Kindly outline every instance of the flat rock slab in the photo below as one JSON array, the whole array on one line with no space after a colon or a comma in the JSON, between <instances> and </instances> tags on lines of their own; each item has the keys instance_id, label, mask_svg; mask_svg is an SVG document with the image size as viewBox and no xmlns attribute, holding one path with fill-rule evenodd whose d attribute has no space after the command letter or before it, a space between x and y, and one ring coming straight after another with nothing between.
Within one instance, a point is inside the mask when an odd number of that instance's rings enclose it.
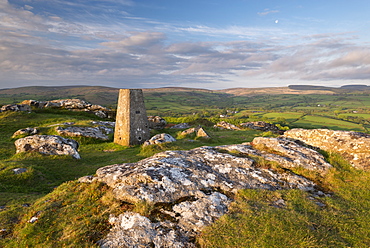
<instances>
[{"instance_id":1,"label":"flat rock slab","mask_svg":"<svg viewBox=\"0 0 370 248\"><path fill-rule=\"evenodd\" d=\"M16 149L16 153L25 152L31 152L33 151L48 155L69 155L77 159L81 158L77 150L79 146L78 142L74 140L65 138L55 135L34 135L30 136L16 140L15 143Z\"/></svg>"},{"instance_id":2,"label":"flat rock slab","mask_svg":"<svg viewBox=\"0 0 370 248\"><path fill-rule=\"evenodd\" d=\"M62 127L56 127L56 132L57 130L58 134L72 137L86 137L104 140L108 140L109 138L105 133L104 135L102 131L100 128L96 127L85 127L72 126L64 128Z\"/></svg>"},{"instance_id":3,"label":"flat rock slab","mask_svg":"<svg viewBox=\"0 0 370 248\"><path fill-rule=\"evenodd\" d=\"M365 133L348 131L337 131L325 129L314 129L310 130L304 129L293 129L285 132L284 135L286 137L300 140L307 144L321 149L326 151L330 151L337 152L341 154L355 167L360 169L370 170L370 135Z\"/></svg>"}]
</instances>

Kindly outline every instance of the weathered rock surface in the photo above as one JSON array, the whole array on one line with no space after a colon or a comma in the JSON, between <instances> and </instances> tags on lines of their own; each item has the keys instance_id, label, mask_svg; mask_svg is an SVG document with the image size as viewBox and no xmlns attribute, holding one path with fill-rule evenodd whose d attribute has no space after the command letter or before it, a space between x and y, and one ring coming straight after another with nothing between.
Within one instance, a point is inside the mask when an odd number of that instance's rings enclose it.
<instances>
[{"instance_id":1,"label":"weathered rock surface","mask_svg":"<svg viewBox=\"0 0 370 248\"><path fill-rule=\"evenodd\" d=\"M83 111L92 112L96 115L102 118L106 118L109 117L109 109L99 105L94 105L83 100L79 99L63 99L59 100L45 101L25 100L21 104L35 107L40 108L62 108L66 109Z\"/></svg>"},{"instance_id":2,"label":"weathered rock surface","mask_svg":"<svg viewBox=\"0 0 370 248\"><path fill-rule=\"evenodd\" d=\"M222 129L235 130L241 130L240 128L234 125L224 121L222 121L218 123L213 127Z\"/></svg>"},{"instance_id":3,"label":"weathered rock surface","mask_svg":"<svg viewBox=\"0 0 370 248\"><path fill-rule=\"evenodd\" d=\"M331 164L327 163L322 155L316 151L298 144L293 141L283 138L267 138L257 137L251 143L247 143L231 145L217 146L216 149L225 150L229 152L236 152L241 155L262 157L264 159L278 163L280 167L288 169L301 167L310 170L317 171L318 173L325 174L332 166Z\"/></svg>"},{"instance_id":4,"label":"weathered rock surface","mask_svg":"<svg viewBox=\"0 0 370 248\"><path fill-rule=\"evenodd\" d=\"M22 129L18 130L14 133L12 137L15 137L21 135L34 135L38 133L38 129L36 128L27 127L27 128Z\"/></svg>"},{"instance_id":5,"label":"weathered rock surface","mask_svg":"<svg viewBox=\"0 0 370 248\"><path fill-rule=\"evenodd\" d=\"M105 134L103 134L101 129L97 127L84 127L72 126L64 128L59 126L55 128L59 135L62 135L72 137L78 137L80 136L92 138L104 140L108 140L110 138Z\"/></svg>"},{"instance_id":6,"label":"weathered rock surface","mask_svg":"<svg viewBox=\"0 0 370 248\"><path fill-rule=\"evenodd\" d=\"M148 116L149 128L151 129L160 130L164 128L167 124L167 122L162 118L158 116Z\"/></svg>"},{"instance_id":7,"label":"weathered rock surface","mask_svg":"<svg viewBox=\"0 0 370 248\"><path fill-rule=\"evenodd\" d=\"M282 132L276 125L268 123L262 121L258 121L256 122L248 122L240 124L242 127L256 130L265 131L271 131L275 133L282 133Z\"/></svg>"},{"instance_id":8,"label":"weathered rock surface","mask_svg":"<svg viewBox=\"0 0 370 248\"><path fill-rule=\"evenodd\" d=\"M361 133L324 130L308 130L298 129L289 131L283 136L276 138L257 137L250 143L209 147L201 147L186 151L168 151L160 153L135 163L130 163L111 165L98 169L95 176L82 177L80 182L92 182L97 180L108 185L117 199L128 202L137 203L146 202L156 207L160 214L148 217L129 212L117 216L111 216L110 221L113 226L110 232L100 243L101 247L195 247L194 242L195 238L204 227L209 225L226 213L234 195L239 189L265 189L269 190L288 189L299 189L310 193L309 199L321 207L326 206L316 198L329 195L319 190L315 183L288 170L297 166L322 174L327 173L332 167L314 147L321 144L321 148L332 148L332 144L340 151L344 150L348 154L355 151L368 152L370 147L368 142L370 135ZM254 161L261 158L278 163L279 167L288 169L277 171L271 168L262 166ZM286 207L287 203L284 199L278 199L270 204L275 207L282 208ZM309 145L305 145L301 140L308 140ZM322 137L328 136L327 140Z\"/></svg>"},{"instance_id":9,"label":"weathered rock surface","mask_svg":"<svg viewBox=\"0 0 370 248\"><path fill-rule=\"evenodd\" d=\"M211 138L209 134L202 128L204 127L199 126L198 127L190 128L186 130L182 131L180 135L185 136L190 135L195 133L195 135L196 137Z\"/></svg>"},{"instance_id":10,"label":"weathered rock surface","mask_svg":"<svg viewBox=\"0 0 370 248\"><path fill-rule=\"evenodd\" d=\"M144 142L143 146L145 146L157 144L172 142L175 142L176 140L175 138L168 134L164 133L160 134L158 134L154 136L150 139L149 140Z\"/></svg>"},{"instance_id":11,"label":"weathered rock surface","mask_svg":"<svg viewBox=\"0 0 370 248\"><path fill-rule=\"evenodd\" d=\"M31 107L29 105L23 104L11 104L7 105L3 105L0 109L0 112L11 111L22 111L31 112Z\"/></svg>"},{"instance_id":12,"label":"weathered rock surface","mask_svg":"<svg viewBox=\"0 0 370 248\"><path fill-rule=\"evenodd\" d=\"M96 125L103 133L108 134L114 133L115 122L109 121L92 121L91 124Z\"/></svg>"},{"instance_id":13,"label":"weathered rock surface","mask_svg":"<svg viewBox=\"0 0 370 248\"><path fill-rule=\"evenodd\" d=\"M319 148L326 151L330 151L337 152L343 155L356 168L370 170L370 135L365 133L348 131L337 131L325 129L314 129L310 130L304 129L292 129L284 133L284 136L289 138L298 139L309 145Z\"/></svg>"},{"instance_id":14,"label":"weathered rock surface","mask_svg":"<svg viewBox=\"0 0 370 248\"><path fill-rule=\"evenodd\" d=\"M76 159L80 159L80 156L77 150L79 145L75 140L63 138L59 136L55 135L34 135L30 136L16 140L15 143L16 149L16 153L33 151L48 155L69 155Z\"/></svg>"},{"instance_id":15,"label":"weathered rock surface","mask_svg":"<svg viewBox=\"0 0 370 248\"><path fill-rule=\"evenodd\" d=\"M105 183L111 187L116 198L125 201L134 203L145 202L152 204L168 204L169 208L162 209L162 213L167 216L166 220L157 220L153 222L146 218L137 214L127 213L114 217L112 222L114 226L108 236L101 243L103 247L195 247L191 241L205 226L209 225L222 215L226 213L231 200L230 196L242 189L265 189L269 190L288 189L300 189L317 195L322 194L316 187L315 183L303 177L289 171L277 172L272 169L259 167L248 155L260 156L273 161L278 161L282 163L282 167L288 168L301 166L313 170L325 171L332 166L326 163L320 154L314 150L304 147L292 141L281 138L276 138L272 140L265 139L261 140L256 139L256 148L250 144L229 145L214 147L201 147L186 151L168 151L160 153L135 163L118 164L108 166L98 169L95 178L81 181L91 181L98 180ZM279 151L279 155L260 150L261 144L268 147L270 143L284 148ZM309 156L315 158L320 162L306 163ZM285 202L276 202L277 207L284 206ZM292 155L292 148L301 151ZM161 245L166 241L170 246ZM228 150L232 153L224 153Z\"/></svg>"},{"instance_id":16,"label":"weathered rock surface","mask_svg":"<svg viewBox=\"0 0 370 248\"><path fill-rule=\"evenodd\" d=\"M159 222L153 223L148 218L132 212L127 212L116 217L110 216L109 222L114 226L111 231L103 241L102 239L99 243L102 248L123 247L143 247L180 248L191 248L196 246L194 244L189 242L189 238L184 235L181 230L175 228L175 224L170 222Z\"/></svg>"},{"instance_id":17,"label":"weathered rock surface","mask_svg":"<svg viewBox=\"0 0 370 248\"><path fill-rule=\"evenodd\" d=\"M177 124L171 127L173 129L183 129L190 128L190 125L187 123L179 123L181 124Z\"/></svg>"}]
</instances>

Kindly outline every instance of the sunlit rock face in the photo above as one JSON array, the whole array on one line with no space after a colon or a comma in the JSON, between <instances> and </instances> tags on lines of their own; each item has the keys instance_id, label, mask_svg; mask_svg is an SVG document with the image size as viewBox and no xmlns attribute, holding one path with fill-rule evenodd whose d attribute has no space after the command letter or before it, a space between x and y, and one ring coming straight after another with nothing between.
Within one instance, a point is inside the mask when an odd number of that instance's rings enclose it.
<instances>
[{"instance_id":1,"label":"sunlit rock face","mask_svg":"<svg viewBox=\"0 0 370 248\"><path fill-rule=\"evenodd\" d=\"M330 151L337 152L344 156L353 166L359 169L370 170L370 135L365 133L348 131L336 131L325 129L314 129L310 130L304 129L292 129L284 133L285 138L286 137L300 140L309 145L314 146L326 151Z\"/></svg>"}]
</instances>

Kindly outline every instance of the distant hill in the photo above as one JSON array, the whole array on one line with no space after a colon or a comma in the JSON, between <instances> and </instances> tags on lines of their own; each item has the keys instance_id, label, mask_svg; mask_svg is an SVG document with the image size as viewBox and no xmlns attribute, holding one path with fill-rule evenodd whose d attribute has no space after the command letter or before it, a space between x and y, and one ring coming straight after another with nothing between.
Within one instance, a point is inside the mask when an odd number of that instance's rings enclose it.
<instances>
[{"instance_id":1,"label":"distant hill","mask_svg":"<svg viewBox=\"0 0 370 248\"><path fill-rule=\"evenodd\" d=\"M15 103L18 103L24 100L52 100L70 98L78 98L93 103L109 107L115 105L117 101L119 89L110 87L98 86L88 86L80 85L78 86L57 86L53 87L47 86L36 86L15 88L1 89L0 92L0 105ZM363 92L370 93L370 86L364 85L345 85L339 88L321 86L303 85L291 85L287 87L244 88L234 88L219 90L212 90L195 88L177 87L170 87L143 89L144 95L147 96L154 96L159 93L164 94L176 93L180 95L186 92L191 92L199 94L205 94L216 93L216 95L225 94L225 97L234 96L278 95L283 94L323 94L330 95L342 93L365 93ZM185 99L188 94L184 94Z\"/></svg>"},{"instance_id":2,"label":"distant hill","mask_svg":"<svg viewBox=\"0 0 370 248\"><path fill-rule=\"evenodd\" d=\"M344 85L339 88L322 86L304 85L289 85L288 88L293 90L304 91L317 91L315 92L323 91L327 92L329 91L335 93L355 93L359 91L363 92L365 91L370 92L370 86L364 85Z\"/></svg>"}]
</instances>

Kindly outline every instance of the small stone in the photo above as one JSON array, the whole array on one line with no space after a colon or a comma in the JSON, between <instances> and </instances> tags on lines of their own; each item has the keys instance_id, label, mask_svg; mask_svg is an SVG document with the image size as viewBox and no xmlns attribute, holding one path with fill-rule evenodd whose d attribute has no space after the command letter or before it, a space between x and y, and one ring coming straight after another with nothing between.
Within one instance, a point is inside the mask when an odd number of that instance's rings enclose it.
<instances>
[{"instance_id":1,"label":"small stone","mask_svg":"<svg viewBox=\"0 0 370 248\"><path fill-rule=\"evenodd\" d=\"M177 124L171 127L171 129L183 129L190 128L190 125L187 123L179 123L181 124Z\"/></svg>"},{"instance_id":2,"label":"small stone","mask_svg":"<svg viewBox=\"0 0 370 248\"><path fill-rule=\"evenodd\" d=\"M27 169L25 168L16 168L11 170L15 173L13 174L21 174L27 171Z\"/></svg>"},{"instance_id":3,"label":"small stone","mask_svg":"<svg viewBox=\"0 0 370 248\"><path fill-rule=\"evenodd\" d=\"M209 134L200 126L194 128L190 128L188 129L183 131L180 135L185 136L196 133L196 137L209 138L211 138Z\"/></svg>"},{"instance_id":4,"label":"small stone","mask_svg":"<svg viewBox=\"0 0 370 248\"><path fill-rule=\"evenodd\" d=\"M213 126L216 128L224 129L233 130L241 130L240 128L234 125L224 121L222 121Z\"/></svg>"},{"instance_id":5,"label":"small stone","mask_svg":"<svg viewBox=\"0 0 370 248\"><path fill-rule=\"evenodd\" d=\"M278 200L274 202L273 202L272 206L279 208L285 208L286 206L285 200L284 199L280 199Z\"/></svg>"},{"instance_id":6,"label":"small stone","mask_svg":"<svg viewBox=\"0 0 370 248\"><path fill-rule=\"evenodd\" d=\"M26 134L27 135L34 135L38 133L38 129L36 128L32 128L28 127L28 128L21 129L15 132L12 137L16 137L17 136Z\"/></svg>"},{"instance_id":7,"label":"small stone","mask_svg":"<svg viewBox=\"0 0 370 248\"><path fill-rule=\"evenodd\" d=\"M143 146L145 146L157 144L166 143L175 142L176 140L175 138L168 134L164 133L160 134L158 134L154 136L149 140L144 142Z\"/></svg>"},{"instance_id":8,"label":"small stone","mask_svg":"<svg viewBox=\"0 0 370 248\"><path fill-rule=\"evenodd\" d=\"M33 217L27 222L32 223L36 223L34 222L38 221L38 217L34 217L36 216Z\"/></svg>"}]
</instances>

